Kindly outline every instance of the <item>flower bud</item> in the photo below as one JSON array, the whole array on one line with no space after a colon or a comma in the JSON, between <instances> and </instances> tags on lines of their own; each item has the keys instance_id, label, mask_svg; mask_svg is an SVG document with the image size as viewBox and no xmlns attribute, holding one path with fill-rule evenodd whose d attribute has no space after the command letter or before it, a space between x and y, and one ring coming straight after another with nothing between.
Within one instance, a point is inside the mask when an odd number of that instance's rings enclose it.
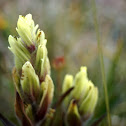
<instances>
[{"instance_id":1,"label":"flower bud","mask_svg":"<svg viewBox=\"0 0 126 126\"><path fill-rule=\"evenodd\" d=\"M50 74L50 65L49 60L47 54L48 52L47 51L46 44L40 44L38 47L36 58L35 65L35 67L37 71L40 76L41 79L39 80L44 80L46 74Z\"/></svg>"},{"instance_id":2,"label":"flower bud","mask_svg":"<svg viewBox=\"0 0 126 126\"><path fill-rule=\"evenodd\" d=\"M82 97L83 95L83 98L86 93L88 89L88 83L87 72L87 68L85 67L81 67L80 71L76 74L74 82L74 89L72 93L73 93L72 96L73 94L73 98L77 99L75 100L80 100Z\"/></svg>"},{"instance_id":3,"label":"flower bud","mask_svg":"<svg viewBox=\"0 0 126 126\"><path fill-rule=\"evenodd\" d=\"M45 36L44 32L39 29L38 29L36 37L36 42L37 40L38 45L46 45L47 41L45 38Z\"/></svg>"},{"instance_id":4,"label":"flower bud","mask_svg":"<svg viewBox=\"0 0 126 126\"><path fill-rule=\"evenodd\" d=\"M73 77L74 76L70 75L67 74L64 79L62 89L62 93L64 93L72 87L73 83Z\"/></svg>"},{"instance_id":5,"label":"flower bud","mask_svg":"<svg viewBox=\"0 0 126 126\"><path fill-rule=\"evenodd\" d=\"M43 95L42 99L41 99L40 106L43 104L43 101L46 95L48 96L48 103L51 103L53 97L53 93L54 93L54 85L52 79L51 79L50 75L46 75L44 83L42 83L41 88L42 89ZM45 83L45 84L44 84Z\"/></svg>"},{"instance_id":6,"label":"flower bud","mask_svg":"<svg viewBox=\"0 0 126 126\"><path fill-rule=\"evenodd\" d=\"M25 95L29 98L27 99L33 100L31 101L37 100L37 99L39 95L39 90L40 86L39 83L39 79L37 75L36 74L34 69L29 61L28 61L23 65L22 70L21 81L21 85Z\"/></svg>"},{"instance_id":7,"label":"flower bud","mask_svg":"<svg viewBox=\"0 0 126 126\"><path fill-rule=\"evenodd\" d=\"M52 80L50 76L48 75L46 75L45 80L46 81L42 82L41 87L42 96L39 107L37 114L37 117L38 121L44 118L44 117L51 102L53 97L54 91L54 85Z\"/></svg>"},{"instance_id":8,"label":"flower bud","mask_svg":"<svg viewBox=\"0 0 126 126\"><path fill-rule=\"evenodd\" d=\"M42 59L45 60L47 56L47 50L45 45L39 45L38 48L36 57L35 66L35 67L39 74L41 70L41 68L42 60L41 62Z\"/></svg>"},{"instance_id":9,"label":"flower bud","mask_svg":"<svg viewBox=\"0 0 126 126\"><path fill-rule=\"evenodd\" d=\"M23 41L27 46L28 47L32 47L30 46L34 45L36 35L35 34L38 27L38 25L35 26L34 21L32 19L32 15L31 14L27 14L24 18L21 14L19 17L17 24L17 28L16 29L18 33L22 39Z\"/></svg>"},{"instance_id":10,"label":"flower bud","mask_svg":"<svg viewBox=\"0 0 126 126\"><path fill-rule=\"evenodd\" d=\"M89 86L88 93L86 97L87 98L84 98L79 108L79 110L82 116L84 115L84 117L88 117L88 116L92 115L92 114L94 111L94 109L96 105L98 98L98 89L93 85L91 81L90 80L88 84Z\"/></svg>"},{"instance_id":11,"label":"flower bud","mask_svg":"<svg viewBox=\"0 0 126 126\"><path fill-rule=\"evenodd\" d=\"M20 64L24 64L27 60L28 62L30 58L30 54L21 41L20 37L19 39L18 37L17 39L13 37L10 35L8 39L10 46L11 47L8 47L13 53L15 56L16 58L17 56L20 63Z\"/></svg>"},{"instance_id":12,"label":"flower bud","mask_svg":"<svg viewBox=\"0 0 126 126\"><path fill-rule=\"evenodd\" d=\"M73 85L73 76L71 75L66 75L63 82L62 90L62 94L69 90ZM67 106L69 102L70 99L68 95L64 100L64 104Z\"/></svg>"},{"instance_id":13,"label":"flower bud","mask_svg":"<svg viewBox=\"0 0 126 126\"><path fill-rule=\"evenodd\" d=\"M67 115L67 122L69 126L81 126L81 120L80 116L77 105L75 100L72 100L68 108Z\"/></svg>"},{"instance_id":14,"label":"flower bud","mask_svg":"<svg viewBox=\"0 0 126 126\"><path fill-rule=\"evenodd\" d=\"M41 59L41 69L40 76L41 78L45 77L46 74L49 74L50 76L50 63L48 57L44 57L46 58Z\"/></svg>"}]
</instances>

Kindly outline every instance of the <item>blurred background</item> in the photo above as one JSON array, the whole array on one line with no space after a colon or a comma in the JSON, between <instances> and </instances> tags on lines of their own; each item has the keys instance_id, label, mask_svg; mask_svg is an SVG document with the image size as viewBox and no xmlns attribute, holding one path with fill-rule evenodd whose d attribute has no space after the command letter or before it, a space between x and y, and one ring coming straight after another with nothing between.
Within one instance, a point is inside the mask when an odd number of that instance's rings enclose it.
<instances>
[{"instance_id":1,"label":"blurred background","mask_svg":"<svg viewBox=\"0 0 126 126\"><path fill-rule=\"evenodd\" d=\"M0 0L0 112L6 117L17 125L19 125L19 123L14 112L14 107L15 91L13 83L12 78L11 72L14 65L14 58L12 53L8 49L8 37L11 33L11 35L17 36L16 29L17 22L19 15L24 15L31 13L35 22L35 24L39 24L39 28L45 32L46 37L48 41L47 43L48 53L52 68L52 76L55 84L57 81L57 77L58 73L55 66L55 61L59 56L63 61L63 67L60 73L60 86L61 86L64 76L67 73L75 75L75 73L80 70L80 66L87 66L88 70L88 76L99 89L99 99L96 110L93 117L89 121L86 125L91 125L92 122L104 116L104 117L99 124L99 126L106 126L107 123L106 118L106 112L104 98L104 93L101 74L98 51L97 45L96 32L95 32L91 1L85 0L21 0ZM126 126L126 12L126 0L96 0L97 11L98 19L100 30L100 34L102 41L104 61L105 65L106 79L108 87L109 98L111 114L112 122L113 126ZM2 126L1 121L0 126Z\"/></svg>"}]
</instances>

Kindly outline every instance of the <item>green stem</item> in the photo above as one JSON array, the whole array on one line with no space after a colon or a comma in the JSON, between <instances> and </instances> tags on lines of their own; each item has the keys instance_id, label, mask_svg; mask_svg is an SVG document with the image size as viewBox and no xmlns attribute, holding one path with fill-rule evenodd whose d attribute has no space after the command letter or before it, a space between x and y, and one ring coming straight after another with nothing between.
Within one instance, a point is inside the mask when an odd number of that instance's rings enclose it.
<instances>
[{"instance_id":1,"label":"green stem","mask_svg":"<svg viewBox=\"0 0 126 126\"><path fill-rule=\"evenodd\" d=\"M99 54L100 64L102 76L103 86L104 88L105 98L107 113L108 125L111 126L111 119L110 112L109 103L108 94L106 81L105 72L104 63L103 58L103 54L101 40L100 35L98 22L97 17L97 13L95 0L92 0L92 5L94 22L96 33L98 48Z\"/></svg>"},{"instance_id":2,"label":"green stem","mask_svg":"<svg viewBox=\"0 0 126 126\"><path fill-rule=\"evenodd\" d=\"M61 94L61 70L57 70L57 80L56 87L57 85L57 90L56 93L57 91L56 97L58 100Z\"/></svg>"}]
</instances>

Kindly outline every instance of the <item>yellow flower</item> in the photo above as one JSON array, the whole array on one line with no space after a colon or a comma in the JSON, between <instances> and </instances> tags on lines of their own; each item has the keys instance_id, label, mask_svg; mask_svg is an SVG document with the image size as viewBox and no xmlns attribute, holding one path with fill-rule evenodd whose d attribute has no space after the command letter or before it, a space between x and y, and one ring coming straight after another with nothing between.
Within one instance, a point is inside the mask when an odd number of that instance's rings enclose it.
<instances>
[{"instance_id":1,"label":"yellow flower","mask_svg":"<svg viewBox=\"0 0 126 126\"><path fill-rule=\"evenodd\" d=\"M26 106L25 111L26 113L32 121L36 121L38 122L44 118L47 112L47 110L52 100L54 91L54 85L52 80L50 76L50 63L48 57L48 52L46 47L47 39L46 41L44 32L39 29L37 31L38 25L35 26L35 24L32 18L32 14L28 14L24 17L20 15L17 23L17 27L16 29L20 37L19 38L11 36L11 34L8 38L8 42L9 40L10 47L8 47L15 57L15 66L16 66L13 71L13 78L17 93L18 99L16 104L19 105L18 102L19 99L22 100L24 106ZM16 110L18 115L22 114L24 113L18 113L21 110L17 110L21 107L17 106ZM35 110L35 114L31 113Z\"/></svg>"},{"instance_id":2,"label":"yellow flower","mask_svg":"<svg viewBox=\"0 0 126 126\"><path fill-rule=\"evenodd\" d=\"M72 77L70 76L65 76L65 77L62 90L63 90L63 92L67 90L71 87L74 86L74 88L70 95L66 98L69 99L69 102L67 99L67 104L68 103L70 103L70 102L70 98L72 102L73 100L77 101L77 105L79 114L83 117L86 118L92 115L94 111L98 98L98 91L97 87L95 87L93 83L88 79L87 74L87 68L85 67L81 67L80 71L77 73L72 83ZM65 104L66 101L64 101L65 105L66 103ZM69 112L69 109L68 110Z\"/></svg>"}]
</instances>

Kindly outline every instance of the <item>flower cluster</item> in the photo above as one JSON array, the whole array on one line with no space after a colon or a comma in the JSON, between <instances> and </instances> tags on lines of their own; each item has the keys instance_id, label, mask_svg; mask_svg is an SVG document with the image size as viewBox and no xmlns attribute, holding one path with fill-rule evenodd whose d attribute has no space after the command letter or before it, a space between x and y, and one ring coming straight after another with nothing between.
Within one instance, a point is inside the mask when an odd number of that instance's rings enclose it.
<instances>
[{"instance_id":1,"label":"flower cluster","mask_svg":"<svg viewBox=\"0 0 126 126\"><path fill-rule=\"evenodd\" d=\"M37 24L36 26L32 18L32 14L28 14L24 17L20 15L17 24L16 32L17 31L20 37L15 37L10 35L8 39L10 46L9 48L14 55L15 65L13 72L13 78L16 90L15 110L17 115L22 122L22 126L33 126L37 124L41 121L41 122L48 121L44 118L46 114L48 116L47 111L50 105L53 98L54 90L54 85L50 75L51 71L50 70L50 65L48 56L48 52L46 46L47 41L45 38L44 32L39 29ZM87 78L87 67L81 67L80 71L76 75L74 79L72 75L66 75L64 79L62 90L63 94L70 90L73 86L74 87L70 94L63 100L64 106L67 110L66 115L67 122L69 126L82 126L82 120L85 120L93 114L98 98L98 90L91 81ZM62 57L54 61L54 68L59 69L63 67L64 60Z\"/></svg>"},{"instance_id":2,"label":"flower cluster","mask_svg":"<svg viewBox=\"0 0 126 126\"><path fill-rule=\"evenodd\" d=\"M38 30L38 25L35 25L31 14L28 14L24 17L20 15L17 24L16 32L17 31L19 35L19 37L14 37L10 35L8 39L9 41L10 46L9 48L14 55L15 63L15 67L13 70L13 78L17 93L16 100L15 108L18 116L22 121L23 123L24 121L26 126L26 121L32 124L36 122L38 122L43 119L51 102L53 97L54 87L53 82L50 76L50 65L48 57L46 45L47 41L45 38L45 36L44 32L39 29Z\"/></svg>"},{"instance_id":3,"label":"flower cluster","mask_svg":"<svg viewBox=\"0 0 126 126\"><path fill-rule=\"evenodd\" d=\"M98 91L97 87L95 87L93 83L88 79L87 74L87 68L85 67L81 67L80 71L77 73L74 79L72 75L67 75L65 76L63 85L62 90L63 93L70 89L72 87L74 87L73 91L71 92L70 96L67 97L64 101L65 108L66 107L68 107L67 114L67 119L68 123L70 126L75 125L79 126L80 124L81 126L81 120L84 119L84 120L88 118L93 114L98 98ZM73 119L74 117L74 121Z\"/></svg>"}]
</instances>

